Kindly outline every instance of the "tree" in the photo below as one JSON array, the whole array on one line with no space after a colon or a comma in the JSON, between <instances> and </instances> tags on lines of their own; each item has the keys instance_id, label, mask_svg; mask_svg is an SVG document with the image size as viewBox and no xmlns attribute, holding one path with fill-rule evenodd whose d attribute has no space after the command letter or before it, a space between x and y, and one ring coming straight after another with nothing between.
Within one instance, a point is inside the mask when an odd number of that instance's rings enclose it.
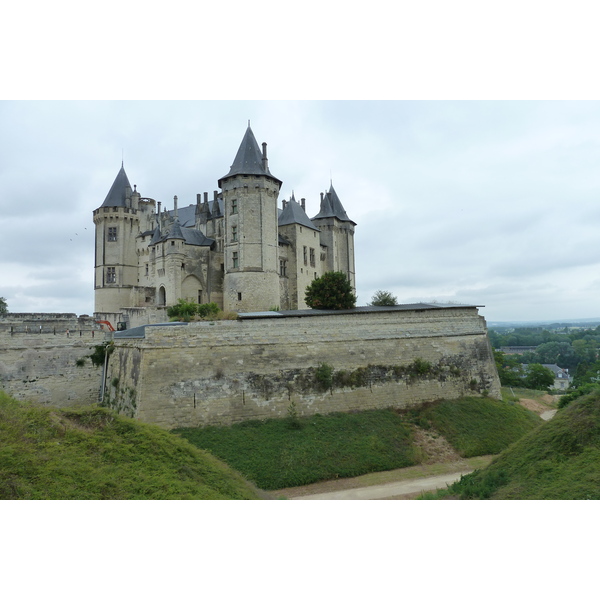
<instances>
[{"instance_id":1,"label":"tree","mask_svg":"<svg viewBox=\"0 0 600 600\"><path fill-rule=\"evenodd\" d=\"M528 367L525 379L526 386L531 389L546 390L552 386L555 378L553 372L540 364L530 364Z\"/></svg>"},{"instance_id":2,"label":"tree","mask_svg":"<svg viewBox=\"0 0 600 600\"><path fill-rule=\"evenodd\" d=\"M377 290L373 296L370 305L375 306L394 306L398 304L397 298L392 294L390 292L381 290Z\"/></svg>"},{"instance_id":3,"label":"tree","mask_svg":"<svg viewBox=\"0 0 600 600\"><path fill-rule=\"evenodd\" d=\"M8 308L6 300L4 297L0 297L0 317L6 316L8 313Z\"/></svg>"},{"instance_id":4,"label":"tree","mask_svg":"<svg viewBox=\"0 0 600 600\"><path fill-rule=\"evenodd\" d=\"M305 300L309 308L320 309L339 310L353 308L355 307L356 297L353 292L351 284L343 272L332 272L326 273L322 276L312 281L310 285L306 287Z\"/></svg>"}]
</instances>

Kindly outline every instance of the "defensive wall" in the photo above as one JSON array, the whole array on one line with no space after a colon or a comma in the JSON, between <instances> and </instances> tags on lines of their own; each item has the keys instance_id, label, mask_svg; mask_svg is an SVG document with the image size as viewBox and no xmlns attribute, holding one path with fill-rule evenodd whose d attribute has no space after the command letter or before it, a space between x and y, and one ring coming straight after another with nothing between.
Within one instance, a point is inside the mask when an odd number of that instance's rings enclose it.
<instances>
[{"instance_id":1,"label":"defensive wall","mask_svg":"<svg viewBox=\"0 0 600 600\"><path fill-rule=\"evenodd\" d=\"M115 333L104 385L103 403L127 415L168 428L228 424L245 420L390 407L403 407L437 399L452 399L467 395L487 395L500 398L500 386L484 318L479 315L477 307L417 304L392 307L365 307L347 311L289 311L240 315L238 321L207 321L176 325L153 325Z\"/></svg>"},{"instance_id":2,"label":"defensive wall","mask_svg":"<svg viewBox=\"0 0 600 600\"><path fill-rule=\"evenodd\" d=\"M96 403L100 398L102 368L93 366L89 357L95 346L104 343L106 335L92 317L85 315L78 317L73 313L9 313L6 317L0 318L0 388L16 398L61 407Z\"/></svg>"}]
</instances>

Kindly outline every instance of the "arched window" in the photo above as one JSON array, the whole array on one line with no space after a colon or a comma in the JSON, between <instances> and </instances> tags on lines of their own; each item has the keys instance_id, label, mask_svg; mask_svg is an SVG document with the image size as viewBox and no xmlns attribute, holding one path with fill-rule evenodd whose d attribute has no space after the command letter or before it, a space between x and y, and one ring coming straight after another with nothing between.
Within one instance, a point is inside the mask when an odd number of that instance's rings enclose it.
<instances>
[{"instance_id":1,"label":"arched window","mask_svg":"<svg viewBox=\"0 0 600 600\"><path fill-rule=\"evenodd\" d=\"M161 306L165 306L166 304L166 291L163 285L159 288L158 299L158 305Z\"/></svg>"}]
</instances>

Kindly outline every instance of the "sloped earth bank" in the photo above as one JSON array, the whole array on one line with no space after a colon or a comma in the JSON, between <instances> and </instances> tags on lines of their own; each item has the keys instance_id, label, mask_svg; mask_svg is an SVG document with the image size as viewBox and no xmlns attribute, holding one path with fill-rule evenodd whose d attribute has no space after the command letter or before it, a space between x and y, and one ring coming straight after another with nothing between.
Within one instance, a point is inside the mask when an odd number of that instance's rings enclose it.
<instances>
[{"instance_id":1,"label":"sloped earth bank","mask_svg":"<svg viewBox=\"0 0 600 600\"><path fill-rule=\"evenodd\" d=\"M392 495L383 497L380 489L382 485L400 482L411 482L425 478L456 475L456 478L477 468L485 467L492 460L493 456L476 457L468 459L462 459L445 439L437 433L413 426L415 431L415 442L422 452L423 457L421 465L388 471L367 474L357 477L326 481L293 488L288 488L272 492L275 497L282 497L290 499L303 499L313 495L338 492L345 490L356 490L360 488L373 487L373 495L380 499L410 499L419 495L421 490L404 493L397 495L389 488ZM445 488L445 484L440 478L440 486ZM348 500L353 495L349 493Z\"/></svg>"},{"instance_id":2,"label":"sloped earth bank","mask_svg":"<svg viewBox=\"0 0 600 600\"><path fill-rule=\"evenodd\" d=\"M414 426L415 442L423 454L422 463L417 466L363 475L358 477L321 482L294 488L288 488L272 492L274 497L293 499L309 499L309 497L324 494L336 494L332 499L368 499L362 496L370 496L374 499L402 500L413 499L420 495L423 489L428 489L444 488L452 477L459 479L461 475L486 466L495 457L491 455L464 459L459 456L446 439L437 433ZM547 420L554 416L559 397L548 394L537 399L520 399L518 403ZM389 496L384 495L382 486L403 481L414 484L422 479L422 490L396 494L397 486L389 486ZM372 493L358 493L358 489L368 488L373 487ZM338 494L345 490L354 490L356 493Z\"/></svg>"}]
</instances>

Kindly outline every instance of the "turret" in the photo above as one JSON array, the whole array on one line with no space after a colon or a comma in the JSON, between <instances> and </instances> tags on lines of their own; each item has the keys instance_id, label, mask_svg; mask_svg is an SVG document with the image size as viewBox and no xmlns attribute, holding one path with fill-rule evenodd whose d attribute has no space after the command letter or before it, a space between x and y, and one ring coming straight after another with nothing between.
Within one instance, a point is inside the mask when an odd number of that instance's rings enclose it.
<instances>
[{"instance_id":1,"label":"turret","mask_svg":"<svg viewBox=\"0 0 600 600\"><path fill-rule=\"evenodd\" d=\"M271 174L268 166L266 142L261 153L249 124L229 172L219 180L224 206L224 309L234 311L245 311L266 310L279 304L277 200L282 182Z\"/></svg>"}]
</instances>

